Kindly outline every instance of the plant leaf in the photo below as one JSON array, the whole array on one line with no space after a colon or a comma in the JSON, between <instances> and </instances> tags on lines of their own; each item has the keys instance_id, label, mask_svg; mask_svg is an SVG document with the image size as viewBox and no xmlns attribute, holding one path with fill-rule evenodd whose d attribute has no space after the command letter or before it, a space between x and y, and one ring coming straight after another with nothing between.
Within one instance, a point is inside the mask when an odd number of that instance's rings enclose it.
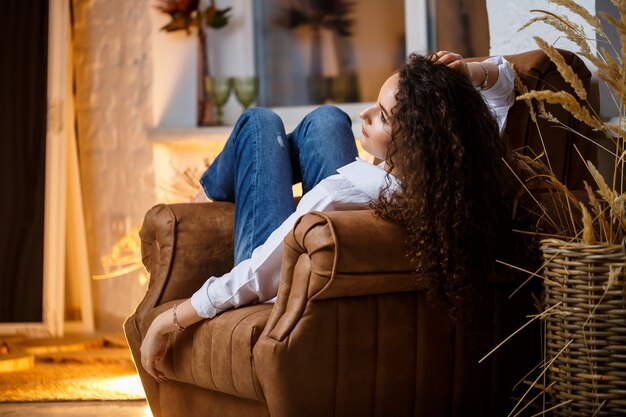
<instances>
[{"instance_id":1,"label":"plant leaf","mask_svg":"<svg viewBox=\"0 0 626 417\"><path fill-rule=\"evenodd\" d=\"M208 26L214 29L220 29L226 26L229 22L230 16L228 15L232 8L228 7L223 9L218 9L213 5L206 9L204 21Z\"/></svg>"},{"instance_id":2,"label":"plant leaf","mask_svg":"<svg viewBox=\"0 0 626 417\"><path fill-rule=\"evenodd\" d=\"M168 32L172 32L180 30L185 30L189 35L190 31L190 27L194 25L194 20L191 16L180 13L174 13L170 15L171 17L171 21L159 29Z\"/></svg>"}]
</instances>

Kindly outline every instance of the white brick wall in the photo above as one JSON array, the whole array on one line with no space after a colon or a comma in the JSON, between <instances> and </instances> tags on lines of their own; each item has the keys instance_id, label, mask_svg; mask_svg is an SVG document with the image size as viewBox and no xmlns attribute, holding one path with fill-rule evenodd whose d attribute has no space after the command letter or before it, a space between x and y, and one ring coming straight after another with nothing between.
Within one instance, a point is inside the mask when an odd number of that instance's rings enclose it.
<instances>
[{"instance_id":1,"label":"white brick wall","mask_svg":"<svg viewBox=\"0 0 626 417\"><path fill-rule=\"evenodd\" d=\"M151 103L150 99L151 71L150 29L149 7L153 7L153 0L74 0L75 28L74 52L77 70L76 74L79 151L91 268L92 273L103 273L100 258L108 254L116 238L112 224L117 221L129 226L140 223L146 210L154 203L152 148L145 135L151 121ZM121 320L131 313L146 289L139 282L135 273L121 277L93 282L96 323L99 328L121 330Z\"/></svg>"},{"instance_id":2,"label":"white brick wall","mask_svg":"<svg viewBox=\"0 0 626 417\"><path fill-rule=\"evenodd\" d=\"M490 55L512 54L538 48L532 36L538 36L560 48L578 51L577 47L565 39L559 39L558 33L551 27L542 23L536 23L521 32L516 31L531 18L542 15L539 13L531 13L530 10L538 9L545 10L558 14L565 14L574 22L582 24L587 35L593 38L595 34L591 27L578 18L574 17L571 12L561 6L556 6L544 0L487 0L490 37ZM595 14L595 0L577 0L578 4Z\"/></svg>"}]
</instances>

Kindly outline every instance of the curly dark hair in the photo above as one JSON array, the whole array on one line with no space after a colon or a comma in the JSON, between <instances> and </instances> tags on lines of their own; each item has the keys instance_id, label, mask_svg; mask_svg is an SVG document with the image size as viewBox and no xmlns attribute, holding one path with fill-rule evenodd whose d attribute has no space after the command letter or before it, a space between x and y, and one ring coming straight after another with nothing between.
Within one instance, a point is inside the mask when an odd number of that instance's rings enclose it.
<instances>
[{"instance_id":1,"label":"curly dark hair","mask_svg":"<svg viewBox=\"0 0 626 417\"><path fill-rule=\"evenodd\" d=\"M389 178L386 187L372 204L375 213L380 216L401 223L408 232L409 258L423 278L427 281L430 295L447 304L454 310L466 300L480 294L479 288L484 285L493 266L497 251L511 233L510 210L511 175L504 161L510 157L505 140L501 138L496 120L480 94L472 85L468 77L441 64L436 64L426 57L412 54L400 70L395 98L397 102L391 113L391 137L387 152L387 163L399 179L400 186L392 190Z\"/></svg>"}]
</instances>

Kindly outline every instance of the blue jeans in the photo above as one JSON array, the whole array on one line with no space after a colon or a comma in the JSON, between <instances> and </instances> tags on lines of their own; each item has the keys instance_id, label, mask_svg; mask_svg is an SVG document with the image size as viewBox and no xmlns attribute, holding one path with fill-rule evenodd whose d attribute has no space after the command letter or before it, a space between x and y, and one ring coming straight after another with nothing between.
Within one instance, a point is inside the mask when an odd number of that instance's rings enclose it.
<instances>
[{"instance_id":1,"label":"blue jeans","mask_svg":"<svg viewBox=\"0 0 626 417\"><path fill-rule=\"evenodd\" d=\"M291 185L302 182L304 194L325 178L336 173L338 168L354 161L357 151L349 117L340 109L330 106L322 106L307 115L291 134L286 134L282 120L272 111L262 108L252 108L240 116L222 151L202 176L200 182L208 197L216 201L229 201L235 203L235 265L251 256L253 250L264 242L268 237L295 209Z\"/></svg>"}]
</instances>

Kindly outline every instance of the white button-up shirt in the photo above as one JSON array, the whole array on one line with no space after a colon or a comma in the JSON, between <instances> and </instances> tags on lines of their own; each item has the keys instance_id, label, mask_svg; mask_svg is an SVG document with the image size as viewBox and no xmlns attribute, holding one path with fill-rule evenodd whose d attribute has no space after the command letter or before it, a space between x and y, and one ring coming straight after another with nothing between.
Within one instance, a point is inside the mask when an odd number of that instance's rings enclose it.
<instances>
[{"instance_id":1,"label":"white button-up shirt","mask_svg":"<svg viewBox=\"0 0 626 417\"><path fill-rule=\"evenodd\" d=\"M268 238L265 243L255 249L250 258L241 262L229 272L220 277L210 277L197 292L192 295L191 302L199 316L210 318L226 310L253 303L270 301L277 295L279 285L284 238L293 227L297 219L308 212L315 211L350 210L367 208L370 202L376 199L385 184L386 173L383 163L377 166L357 158L356 161L338 169L338 173L325 179L302 197L294 213L287 218ZM482 92L484 98L496 117L501 131L504 129L507 113L514 102L513 85L514 75L507 61L500 57L494 57L487 60L499 66L499 78L492 87ZM393 186L396 180L390 176Z\"/></svg>"}]
</instances>

